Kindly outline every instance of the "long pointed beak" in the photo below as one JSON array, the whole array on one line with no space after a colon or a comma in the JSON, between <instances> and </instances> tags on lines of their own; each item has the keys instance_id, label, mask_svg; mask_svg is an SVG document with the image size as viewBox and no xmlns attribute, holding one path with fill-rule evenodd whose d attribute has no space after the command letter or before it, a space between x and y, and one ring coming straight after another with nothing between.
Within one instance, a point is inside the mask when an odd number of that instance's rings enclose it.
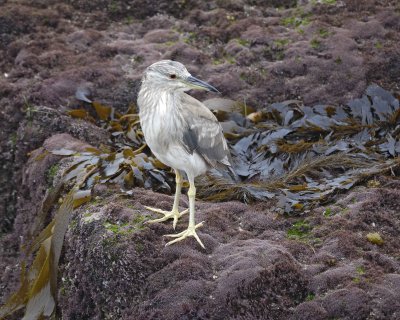
<instances>
[{"instance_id":1,"label":"long pointed beak","mask_svg":"<svg viewBox=\"0 0 400 320\"><path fill-rule=\"evenodd\" d=\"M218 93L221 93L216 88L209 84L203 81L192 76L189 76L186 80L187 83L191 86L195 88L200 89L206 90Z\"/></svg>"}]
</instances>

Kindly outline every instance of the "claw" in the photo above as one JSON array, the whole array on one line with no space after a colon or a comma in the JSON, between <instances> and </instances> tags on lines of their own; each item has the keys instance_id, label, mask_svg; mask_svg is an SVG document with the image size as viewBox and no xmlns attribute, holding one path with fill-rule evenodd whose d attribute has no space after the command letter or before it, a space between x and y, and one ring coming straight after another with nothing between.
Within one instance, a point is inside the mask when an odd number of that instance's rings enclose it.
<instances>
[{"instance_id":1,"label":"claw","mask_svg":"<svg viewBox=\"0 0 400 320\"><path fill-rule=\"evenodd\" d=\"M167 246L177 242L181 241L190 236L193 236L201 246L204 250L206 248L198 236L196 232L196 229L200 227L204 224L204 221L192 227L189 226L187 230L184 231L177 234L171 234L163 235L166 237L177 238L173 240L168 242L166 245Z\"/></svg>"}]
</instances>

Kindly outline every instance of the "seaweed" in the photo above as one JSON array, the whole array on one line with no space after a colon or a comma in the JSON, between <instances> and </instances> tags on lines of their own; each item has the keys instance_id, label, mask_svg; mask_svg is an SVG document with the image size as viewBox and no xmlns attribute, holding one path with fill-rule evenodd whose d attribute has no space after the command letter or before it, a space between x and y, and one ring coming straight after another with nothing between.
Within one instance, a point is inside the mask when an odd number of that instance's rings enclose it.
<instances>
[{"instance_id":1,"label":"seaweed","mask_svg":"<svg viewBox=\"0 0 400 320\"><path fill-rule=\"evenodd\" d=\"M304 106L298 101L275 103L259 112L263 113L265 120L254 124L251 132L240 138L229 140L234 161L234 168L242 181L233 188L233 180L228 181L230 176L221 176L217 179L201 179L199 194L207 199L218 200L240 199L244 201L260 200L260 190L269 190L265 200L270 199L272 193L278 200L278 207L288 213L303 211L313 205L331 200L338 192L347 190L369 177L382 173L394 173L399 167L400 138L399 113L399 101L390 93L375 85L367 87L366 93L362 98L353 100L344 106L318 105L312 107ZM240 196L237 192L247 186L252 186Z\"/></svg>"},{"instance_id":2,"label":"seaweed","mask_svg":"<svg viewBox=\"0 0 400 320\"><path fill-rule=\"evenodd\" d=\"M4 318L25 306L25 315L22 319L40 319L46 316L51 316L55 310L57 291L57 282L58 264L60 257L65 234L74 208L78 207L90 199L90 190L80 191L78 183L65 197L54 218L50 223L32 242L26 252L27 257L37 250L36 255L28 271L26 267L26 260L22 262L20 285L19 289L12 295L0 309L0 318ZM56 199L61 189L57 188L48 194L43 203L49 202L49 199ZM47 205L42 205L43 209Z\"/></svg>"},{"instance_id":3,"label":"seaweed","mask_svg":"<svg viewBox=\"0 0 400 320\"><path fill-rule=\"evenodd\" d=\"M111 152L103 152L94 148L89 148L84 152L78 152L71 150L73 152L71 165L65 172L65 181L75 181L80 180L84 175L83 188L90 189L97 183L119 183L121 187L121 191L129 194L133 186L152 188L157 191L170 193L173 179L171 172L165 171L166 167L154 158L146 155L140 148L134 151L128 146L117 151Z\"/></svg>"}]
</instances>

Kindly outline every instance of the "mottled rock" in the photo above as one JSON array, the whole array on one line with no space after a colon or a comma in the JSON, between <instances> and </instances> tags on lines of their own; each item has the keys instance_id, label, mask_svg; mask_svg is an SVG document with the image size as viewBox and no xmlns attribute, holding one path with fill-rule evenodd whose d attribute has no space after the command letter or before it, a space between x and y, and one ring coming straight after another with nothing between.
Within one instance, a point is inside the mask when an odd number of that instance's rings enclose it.
<instances>
[{"instance_id":1,"label":"mottled rock","mask_svg":"<svg viewBox=\"0 0 400 320\"><path fill-rule=\"evenodd\" d=\"M80 84L91 88L93 98L122 112L135 102L143 69L157 60L168 58L182 61L193 74L211 83L223 92L223 97L243 102L256 109L267 107L272 103L292 99L302 100L306 105L315 103L342 104L359 97L368 85L374 82L398 95L400 72L400 32L399 5L394 1L337 1L333 4L308 1L254 1L240 0L190 1L84 1L22 0L17 2L0 1L0 108L0 271L0 290L1 302L17 287L20 246L27 238L45 190L51 183L46 172L57 164L59 157L43 153L43 142L47 148L83 146L87 143L96 146L108 142L109 136L105 130L79 119L72 119L64 112L79 105L73 95ZM199 233L207 248L202 252L192 238L166 249L163 234L174 232L170 224L142 225L150 215L142 206L147 205L170 209L173 198L136 188L131 199L110 186L97 186L94 191L96 200L76 211L66 238L59 279L59 315L69 319L252 319L399 319L399 240L400 185L392 178L378 177L382 186L374 189L362 187L343 196L336 203L314 209L305 216L313 229L305 239L288 239L288 231L297 218L278 217L274 211L274 203L247 205L235 202L215 204L197 201L197 219L207 221ZM386 240L381 247L366 241L366 234L377 231ZM202 99L214 97L202 92L193 94ZM185 216L177 227L181 230L188 224ZM322 214L329 207L334 214L328 218ZM82 142L77 141L58 133L68 133ZM187 207L187 198L183 197L181 205Z\"/></svg>"},{"instance_id":2,"label":"mottled rock","mask_svg":"<svg viewBox=\"0 0 400 320\"><path fill-rule=\"evenodd\" d=\"M322 301L322 305L327 311L330 316L337 317L344 319L363 319L367 318L370 312L371 307L369 303L370 299L366 292L358 288L350 288L336 291L327 295Z\"/></svg>"}]
</instances>

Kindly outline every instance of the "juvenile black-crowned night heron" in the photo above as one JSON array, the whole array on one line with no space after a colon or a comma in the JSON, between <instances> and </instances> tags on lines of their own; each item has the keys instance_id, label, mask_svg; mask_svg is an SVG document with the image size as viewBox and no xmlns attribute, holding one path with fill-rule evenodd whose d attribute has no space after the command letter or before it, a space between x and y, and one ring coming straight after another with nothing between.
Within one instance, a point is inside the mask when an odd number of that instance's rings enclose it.
<instances>
[{"instance_id":1,"label":"juvenile black-crowned night heron","mask_svg":"<svg viewBox=\"0 0 400 320\"><path fill-rule=\"evenodd\" d=\"M146 69L142 79L141 88L138 97L139 114L142 128L146 142L155 156L162 162L175 170L176 178L176 191L172 211L166 211L154 208L145 207L149 210L163 214L161 218L149 221L151 223L164 221L173 218L173 228L175 229L178 219L189 210L189 224L187 230L177 234L165 235L176 239L166 243L169 245L182 240L192 235L204 249L204 245L196 233L196 229L203 225L204 221L195 225L195 200L196 190L194 180L196 176L203 174L212 167L230 167L230 157L228 147L220 124L212 112L199 101L184 92L193 89L199 89L217 92L219 91L209 84L194 77L188 72L184 65L178 62L169 60L163 60L153 64ZM182 171L186 173L190 186L188 191L189 209L179 213L179 202L182 184Z\"/></svg>"}]
</instances>

